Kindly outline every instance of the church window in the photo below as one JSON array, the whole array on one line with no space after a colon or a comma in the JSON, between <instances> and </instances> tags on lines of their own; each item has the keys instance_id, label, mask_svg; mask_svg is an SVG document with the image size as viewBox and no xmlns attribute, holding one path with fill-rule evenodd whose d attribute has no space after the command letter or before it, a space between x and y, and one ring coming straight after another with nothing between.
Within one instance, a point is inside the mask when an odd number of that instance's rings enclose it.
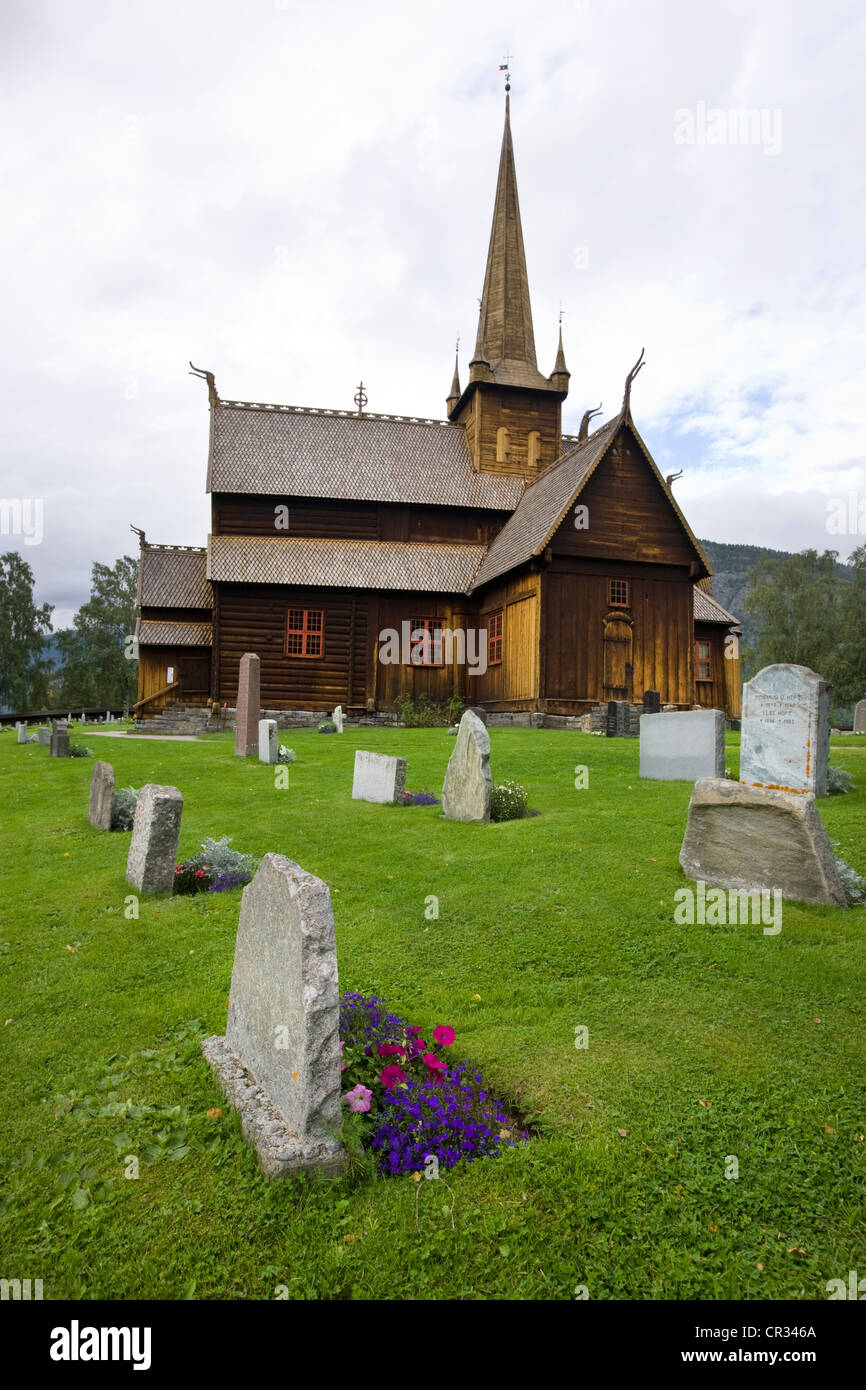
<instances>
[{"instance_id":1,"label":"church window","mask_svg":"<svg viewBox=\"0 0 866 1390\"><path fill-rule=\"evenodd\" d=\"M709 641L703 640L696 640L695 646L696 652L696 679L702 681L712 681L711 657L711 646Z\"/></svg>"},{"instance_id":2,"label":"church window","mask_svg":"<svg viewBox=\"0 0 866 1390\"><path fill-rule=\"evenodd\" d=\"M502 663L503 615L502 610L490 614L488 621L488 667Z\"/></svg>"},{"instance_id":3,"label":"church window","mask_svg":"<svg viewBox=\"0 0 866 1390\"><path fill-rule=\"evenodd\" d=\"M324 630L324 610L290 608L288 614L286 641L286 655L307 658L318 658L323 656Z\"/></svg>"},{"instance_id":4,"label":"church window","mask_svg":"<svg viewBox=\"0 0 866 1390\"><path fill-rule=\"evenodd\" d=\"M608 584L608 601L610 606L617 607L630 607L630 581L623 579L609 579Z\"/></svg>"},{"instance_id":5,"label":"church window","mask_svg":"<svg viewBox=\"0 0 866 1390\"><path fill-rule=\"evenodd\" d=\"M497 462L507 462L509 454L509 431L507 427L502 426L497 429L497 447L496 458Z\"/></svg>"},{"instance_id":6,"label":"church window","mask_svg":"<svg viewBox=\"0 0 866 1390\"><path fill-rule=\"evenodd\" d=\"M439 666L443 665L442 652L442 620L437 618L412 618L410 630L410 665Z\"/></svg>"}]
</instances>

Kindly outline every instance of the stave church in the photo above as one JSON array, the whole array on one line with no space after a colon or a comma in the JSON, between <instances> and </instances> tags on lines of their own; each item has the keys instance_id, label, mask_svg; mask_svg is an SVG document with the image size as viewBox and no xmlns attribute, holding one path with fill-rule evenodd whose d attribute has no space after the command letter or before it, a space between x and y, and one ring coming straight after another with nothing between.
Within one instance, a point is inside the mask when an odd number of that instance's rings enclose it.
<instances>
[{"instance_id":1,"label":"stave church","mask_svg":"<svg viewBox=\"0 0 866 1390\"><path fill-rule=\"evenodd\" d=\"M261 705L268 710L323 712L340 705L350 715L387 718L402 697L446 702L453 694L495 716L529 717L536 723L583 715L613 699L638 703L649 690L673 708L710 707L740 716L739 623L712 598L710 565L635 425L630 390L641 360L627 373L620 412L593 429L594 410L584 412L577 436L561 433L570 377L561 340L549 377L537 364L506 86L505 121L475 347L464 385L456 364L443 421L368 412L362 387L356 397L357 412L222 399L212 372L195 370L207 384L210 418L207 471L212 520L206 548L151 544L141 532L138 717L146 719L174 705L235 704L241 655L254 651L261 659Z\"/></svg>"}]
</instances>

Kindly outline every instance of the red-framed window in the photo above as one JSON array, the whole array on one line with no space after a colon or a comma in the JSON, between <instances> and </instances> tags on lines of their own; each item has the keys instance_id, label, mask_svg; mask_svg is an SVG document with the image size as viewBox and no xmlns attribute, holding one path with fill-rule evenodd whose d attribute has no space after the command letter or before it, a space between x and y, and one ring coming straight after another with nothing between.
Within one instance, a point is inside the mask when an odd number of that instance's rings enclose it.
<instances>
[{"instance_id":1,"label":"red-framed window","mask_svg":"<svg viewBox=\"0 0 866 1390\"><path fill-rule=\"evenodd\" d=\"M503 625L503 613L501 609L489 615L488 621L488 667L502 663Z\"/></svg>"},{"instance_id":2,"label":"red-framed window","mask_svg":"<svg viewBox=\"0 0 866 1390\"><path fill-rule=\"evenodd\" d=\"M321 658L324 653L324 610L290 608L288 612L285 651L286 656L305 658Z\"/></svg>"},{"instance_id":3,"label":"red-framed window","mask_svg":"<svg viewBox=\"0 0 866 1390\"><path fill-rule=\"evenodd\" d=\"M695 643L695 659L696 679L700 681L712 681L711 645L709 641L698 639Z\"/></svg>"},{"instance_id":4,"label":"red-framed window","mask_svg":"<svg viewBox=\"0 0 866 1390\"><path fill-rule=\"evenodd\" d=\"M608 579L608 601L610 607L630 607L630 581L626 579Z\"/></svg>"},{"instance_id":5,"label":"red-framed window","mask_svg":"<svg viewBox=\"0 0 866 1390\"><path fill-rule=\"evenodd\" d=\"M443 666L442 647L442 620L438 618L412 618L410 629L410 664L418 666Z\"/></svg>"}]
</instances>

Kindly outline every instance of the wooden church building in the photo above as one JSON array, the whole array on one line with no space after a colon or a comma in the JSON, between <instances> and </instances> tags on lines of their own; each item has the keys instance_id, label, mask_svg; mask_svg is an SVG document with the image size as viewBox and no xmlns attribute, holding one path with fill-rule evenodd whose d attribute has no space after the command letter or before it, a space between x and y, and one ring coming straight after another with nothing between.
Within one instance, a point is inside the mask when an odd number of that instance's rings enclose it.
<instances>
[{"instance_id":1,"label":"wooden church building","mask_svg":"<svg viewBox=\"0 0 866 1390\"><path fill-rule=\"evenodd\" d=\"M741 712L736 620L711 598L711 567L637 430L630 407L632 368L619 414L591 432L587 410L577 436L561 434L561 417L570 382L561 340L552 373L546 378L537 365L507 98L505 124L476 343L464 387L455 368L444 421L367 413L360 393L357 412L221 400L209 371L210 434L207 476L213 519L206 549L151 545L142 537L139 589L139 716L173 703L236 703L240 658L248 650L261 656L261 706L270 709L387 713L401 695L445 701L455 692L486 711L576 715L613 698L639 702L647 690L658 691L664 704L724 708L730 718Z\"/></svg>"}]
</instances>

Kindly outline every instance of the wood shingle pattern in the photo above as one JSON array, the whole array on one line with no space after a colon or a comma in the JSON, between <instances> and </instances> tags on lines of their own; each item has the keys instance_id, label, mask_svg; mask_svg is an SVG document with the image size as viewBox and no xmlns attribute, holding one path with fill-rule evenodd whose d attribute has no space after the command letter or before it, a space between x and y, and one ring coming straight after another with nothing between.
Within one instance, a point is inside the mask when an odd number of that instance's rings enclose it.
<instances>
[{"instance_id":1,"label":"wood shingle pattern","mask_svg":"<svg viewBox=\"0 0 866 1390\"><path fill-rule=\"evenodd\" d=\"M718 623L728 626L732 624L739 624L739 620L726 611L721 605L699 587L695 587L694 594L694 621Z\"/></svg>"},{"instance_id":2,"label":"wood shingle pattern","mask_svg":"<svg viewBox=\"0 0 866 1390\"><path fill-rule=\"evenodd\" d=\"M484 555L484 546L474 545L356 540L310 539L286 537L241 537L212 535L208 547L208 577L215 582L358 588L373 590L410 590L449 593L466 593Z\"/></svg>"},{"instance_id":3,"label":"wood shingle pattern","mask_svg":"<svg viewBox=\"0 0 866 1390\"><path fill-rule=\"evenodd\" d=\"M142 550L139 577L139 604L144 607L163 607L211 610L213 605L212 591L206 575L206 551L202 548L194 548L148 545Z\"/></svg>"},{"instance_id":4,"label":"wood shingle pattern","mask_svg":"<svg viewBox=\"0 0 866 1390\"><path fill-rule=\"evenodd\" d=\"M150 645L184 646L197 647L211 647L213 642L213 628L211 623L201 623L141 620L138 633L139 644Z\"/></svg>"},{"instance_id":5,"label":"wood shingle pattern","mask_svg":"<svg viewBox=\"0 0 866 1390\"><path fill-rule=\"evenodd\" d=\"M513 511L524 491L521 478L474 472L463 427L445 422L414 421L369 415L360 416L331 412L219 404L213 405L213 429L207 491L321 498L403 504L410 503Z\"/></svg>"}]
</instances>

